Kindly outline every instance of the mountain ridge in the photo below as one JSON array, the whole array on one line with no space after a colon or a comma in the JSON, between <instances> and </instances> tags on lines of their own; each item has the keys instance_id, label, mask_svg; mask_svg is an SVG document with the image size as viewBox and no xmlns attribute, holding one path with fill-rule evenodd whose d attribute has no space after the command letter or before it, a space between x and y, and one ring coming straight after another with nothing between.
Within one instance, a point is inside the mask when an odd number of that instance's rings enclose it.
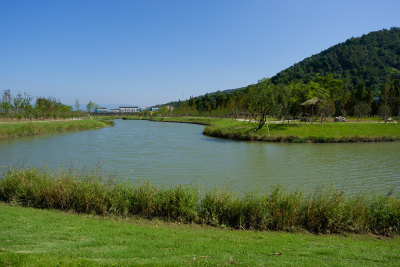
<instances>
[{"instance_id":1,"label":"mountain ridge","mask_svg":"<svg viewBox=\"0 0 400 267\"><path fill-rule=\"evenodd\" d=\"M400 78L400 27L393 27L389 30L385 29L371 32L360 37L353 37L346 40L316 54L306 58L288 68L281 71L270 79L276 84L287 84L296 79L308 82L319 76L331 74L337 79L350 78L353 87L361 82L365 82L366 87L372 89L375 95L378 95L384 84L387 77L393 79Z\"/></svg>"},{"instance_id":2,"label":"mountain ridge","mask_svg":"<svg viewBox=\"0 0 400 267\"><path fill-rule=\"evenodd\" d=\"M389 29L384 29L377 31L372 31L359 37L351 37L345 41L332 46L316 54L310 56L279 72L270 79L274 84L288 84L294 80L300 80L307 82L314 80L319 76L323 76L331 74L335 79L343 79L347 77L351 80L350 87L350 91L356 87L360 83L365 82L366 87L372 89L375 96L379 96L380 92L383 87L387 77L394 79L400 78L400 27L393 27ZM196 98L206 95L213 95L219 93L229 93L244 90L249 86L239 88L219 90L194 97ZM178 103L178 100L167 103L172 105Z\"/></svg>"}]
</instances>

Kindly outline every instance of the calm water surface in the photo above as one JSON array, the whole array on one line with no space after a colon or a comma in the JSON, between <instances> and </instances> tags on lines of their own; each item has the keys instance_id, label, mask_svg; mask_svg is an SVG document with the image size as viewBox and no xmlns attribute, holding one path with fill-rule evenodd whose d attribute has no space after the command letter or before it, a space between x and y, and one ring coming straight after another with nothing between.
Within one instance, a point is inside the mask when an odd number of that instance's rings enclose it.
<instances>
[{"instance_id":1,"label":"calm water surface","mask_svg":"<svg viewBox=\"0 0 400 267\"><path fill-rule=\"evenodd\" d=\"M392 189L400 193L400 142L339 144L291 144L244 142L231 141L202 136L203 126L187 124L116 120L116 126L103 129L0 141L0 168L11 166L56 168L60 167L80 169L85 168L92 169L97 166L116 174L118 178L139 181L149 180L151 183L160 185L201 184L206 186L223 185L237 192L252 191L266 191L278 184L290 189L313 189L320 185L332 185L350 192L388 191Z\"/></svg>"}]
</instances>

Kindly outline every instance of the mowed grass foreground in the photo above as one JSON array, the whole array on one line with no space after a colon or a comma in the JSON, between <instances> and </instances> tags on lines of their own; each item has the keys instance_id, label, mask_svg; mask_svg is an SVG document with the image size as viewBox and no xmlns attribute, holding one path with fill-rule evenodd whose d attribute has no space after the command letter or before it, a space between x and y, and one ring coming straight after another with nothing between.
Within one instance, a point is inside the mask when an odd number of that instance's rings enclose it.
<instances>
[{"instance_id":1,"label":"mowed grass foreground","mask_svg":"<svg viewBox=\"0 0 400 267\"><path fill-rule=\"evenodd\" d=\"M0 265L20 266L99 265L222 265L237 264L247 266L287 265L298 266L398 266L400 262L400 237L388 238L360 235L315 235L304 233L268 232L231 230L198 225L189 225L161 222L156 220L148 221L142 219L120 218L108 218L67 213L51 210L42 210L12 206L0 203Z\"/></svg>"},{"instance_id":2,"label":"mowed grass foreground","mask_svg":"<svg viewBox=\"0 0 400 267\"><path fill-rule=\"evenodd\" d=\"M340 123L326 122L321 125L317 122L304 124L305 123L269 123L270 136L268 132L266 124L261 130L257 130L257 124L241 121L237 121L230 119L207 118L201 117L139 117L131 116L124 119L147 119L153 121L168 122L189 123L206 125L203 132L206 136L217 137L235 140L254 141L283 142L306 143L306 142L319 143L359 142L399 141L400 141L400 124L396 123L354 122Z\"/></svg>"},{"instance_id":3,"label":"mowed grass foreground","mask_svg":"<svg viewBox=\"0 0 400 267\"><path fill-rule=\"evenodd\" d=\"M4 139L27 136L31 136L48 134L64 132L73 131L95 129L102 128L113 124L113 122L102 120L72 120L70 121L61 121L27 122L4 124L0 124L0 140Z\"/></svg>"}]
</instances>

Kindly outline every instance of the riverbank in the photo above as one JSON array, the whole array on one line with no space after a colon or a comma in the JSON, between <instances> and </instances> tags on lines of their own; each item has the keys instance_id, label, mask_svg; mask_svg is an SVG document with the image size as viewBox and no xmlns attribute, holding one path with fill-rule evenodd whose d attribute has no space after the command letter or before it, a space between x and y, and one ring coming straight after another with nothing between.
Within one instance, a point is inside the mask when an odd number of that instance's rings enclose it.
<instances>
[{"instance_id":1,"label":"riverbank","mask_svg":"<svg viewBox=\"0 0 400 267\"><path fill-rule=\"evenodd\" d=\"M38 208L55 209L107 216L136 216L144 218L178 222L204 224L216 226L224 226L236 229L250 229L284 231L306 231L314 233L356 233L386 235L400 235L400 197L389 194L368 194L346 195L342 192L331 188L321 189L308 193L303 193L298 191L290 192L277 188L269 192L261 194L255 194L251 193L240 195L221 190L203 190L192 186L158 187L147 184L130 185L125 183L117 183L96 173L73 172L60 170L55 172L32 169L7 170L0 178L0 201Z\"/></svg>"},{"instance_id":2,"label":"riverbank","mask_svg":"<svg viewBox=\"0 0 400 267\"><path fill-rule=\"evenodd\" d=\"M105 127L113 125L113 121L99 120L68 120L64 121L39 121L15 123L0 124L0 140L5 139L28 136L32 136L48 134L64 132L83 130L96 129Z\"/></svg>"},{"instance_id":3,"label":"riverbank","mask_svg":"<svg viewBox=\"0 0 400 267\"><path fill-rule=\"evenodd\" d=\"M315 235L304 233L298 233L247 231L232 231L228 229L188 224L167 223L159 221L129 218L107 218L90 215L80 215L52 210L43 210L11 206L0 202L0 265L11 266L99 265L214 265L240 264L246 266L271 265L320 266L324 265L347 266L398 266L400 262L400 237L389 238L360 235Z\"/></svg>"},{"instance_id":4,"label":"riverbank","mask_svg":"<svg viewBox=\"0 0 400 267\"><path fill-rule=\"evenodd\" d=\"M255 141L278 142L303 143L336 143L361 142L400 141L400 124L396 123L368 123L364 122L360 123L354 122L339 123L327 122L321 125L318 123L309 124L297 123L269 123L270 136L268 132L266 124L261 130L257 130L256 124L251 122L237 121L230 119L223 119L187 117L139 117L131 116L124 119L145 119L153 121L167 122L190 123L201 124L206 126L203 131L203 135L234 140Z\"/></svg>"}]
</instances>

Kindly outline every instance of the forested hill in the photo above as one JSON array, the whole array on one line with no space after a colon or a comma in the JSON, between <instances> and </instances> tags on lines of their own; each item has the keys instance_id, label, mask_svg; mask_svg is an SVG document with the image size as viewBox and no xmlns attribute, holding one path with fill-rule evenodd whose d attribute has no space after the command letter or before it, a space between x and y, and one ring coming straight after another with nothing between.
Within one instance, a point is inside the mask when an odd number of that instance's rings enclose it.
<instances>
[{"instance_id":1,"label":"forested hill","mask_svg":"<svg viewBox=\"0 0 400 267\"><path fill-rule=\"evenodd\" d=\"M330 113L337 115L353 115L368 114L376 115L383 112L392 116L400 116L400 28L392 28L388 30L383 30L369 33L358 38L352 38L306 59L280 72L270 79L262 78L258 83L241 88L215 92L196 97L183 101L171 102L166 105L173 106L177 115L201 115L230 116L249 112L250 91L259 90L264 93L269 88L273 88L274 94L273 99L277 104L276 109L298 117L302 111L301 103L315 97L323 100L332 107ZM275 111L275 115L279 117L279 112ZM379 97L377 102L374 97Z\"/></svg>"},{"instance_id":2,"label":"forested hill","mask_svg":"<svg viewBox=\"0 0 400 267\"><path fill-rule=\"evenodd\" d=\"M387 78L391 80L400 78L400 27L394 27L389 30L386 29L369 33L357 38L351 38L344 42L331 47L317 54L307 58L280 72L270 79L275 84L288 84L296 81L300 81L306 83L313 81L320 76L325 76L330 74L335 78L341 80L346 78L350 80L349 87L350 91L359 84L363 83L368 89L372 89L374 95L379 96ZM246 88L240 88L236 89L231 89L220 92L215 92L208 95L219 94L229 94L237 90L241 91ZM167 103L175 106L179 101Z\"/></svg>"},{"instance_id":3,"label":"forested hill","mask_svg":"<svg viewBox=\"0 0 400 267\"><path fill-rule=\"evenodd\" d=\"M388 76L392 79L400 78L400 28L392 28L389 30L382 30L368 33L358 38L351 38L344 42L336 45L320 53L307 58L300 62L280 72L271 79L274 84L287 84L296 79L306 82L313 80L318 76L324 76L328 74L332 74L334 78L340 79L347 77L351 80L351 84L356 85L362 82L365 82L366 87L372 89L375 95L379 95L379 93L383 87Z\"/></svg>"}]
</instances>

